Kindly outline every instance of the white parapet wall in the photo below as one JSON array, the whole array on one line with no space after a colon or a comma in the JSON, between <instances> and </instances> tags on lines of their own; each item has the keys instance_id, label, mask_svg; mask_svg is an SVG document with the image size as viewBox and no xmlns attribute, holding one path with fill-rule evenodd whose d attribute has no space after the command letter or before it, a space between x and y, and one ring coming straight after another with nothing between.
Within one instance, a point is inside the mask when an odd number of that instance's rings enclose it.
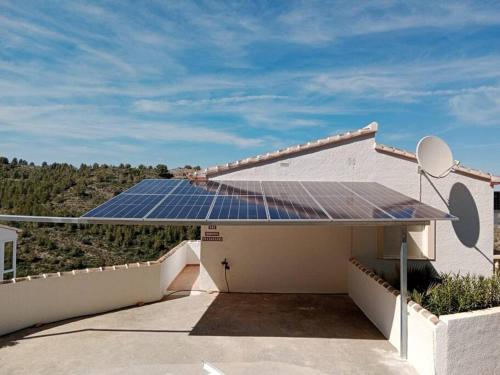
<instances>
[{"instance_id":1,"label":"white parapet wall","mask_svg":"<svg viewBox=\"0 0 500 375\"><path fill-rule=\"evenodd\" d=\"M500 307L477 311L441 316L440 320L444 322L446 326L446 344L444 353L442 353L446 358L446 374L500 374Z\"/></svg>"},{"instance_id":2,"label":"white parapet wall","mask_svg":"<svg viewBox=\"0 0 500 375\"><path fill-rule=\"evenodd\" d=\"M441 316L437 317L411 300L408 304L408 360L421 375L436 374L440 375L457 374L500 374L500 307L472 312ZM349 263L349 296L396 349L400 349L400 293L379 277L371 269L366 268L355 259L351 259Z\"/></svg>"},{"instance_id":3,"label":"white parapet wall","mask_svg":"<svg viewBox=\"0 0 500 375\"><path fill-rule=\"evenodd\" d=\"M124 265L48 274L5 281L0 284L0 335L38 324L43 324L80 316L105 312L133 305L158 301L162 299L168 286L183 269L186 265L199 263L199 241L184 241L157 261L136 263Z\"/></svg>"},{"instance_id":4,"label":"white parapet wall","mask_svg":"<svg viewBox=\"0 0 500 375\"><path fill-rule=\"evenodd\" d=\"M166 254L158 260L161 265L160 282L162 292L164 293L177 276L184 268L187 265L200 264L200 241L184 241Z\"/></svg>"}]
</instances>

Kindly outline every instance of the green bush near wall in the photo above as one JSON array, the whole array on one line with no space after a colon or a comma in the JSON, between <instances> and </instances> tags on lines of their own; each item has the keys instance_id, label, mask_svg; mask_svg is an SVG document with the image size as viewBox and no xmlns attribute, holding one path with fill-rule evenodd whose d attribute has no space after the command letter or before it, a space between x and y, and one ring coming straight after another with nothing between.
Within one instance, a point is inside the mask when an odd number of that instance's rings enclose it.
<instances>
[{"instance_id":1,"label":"green bush near wall","mask_svg":"<svg viewBox=\"0 0 500 375\"><path fill-rule=\"evenodd\" d=\"M456 274L437 273L432 266L427 265L414 265L408 268L408 279L407 283L409 296L414 301L437 316L478 310L500 306L500 272L490 277L486 277L467 274L466 275ZM387 278L388 281L394 288L399 290L399 267L396 267L396 276L391 278ZM382 272L379 276L384 278Z\"/></svg>"},{"instance_id":2,"label":"green bush near wall","mask_svg":"<svg viewBox=\"0 0 500 375\"><path fill-rule=\"evenodd\" d=\"M438 280L434 279L430 281L428 286L424 290L420 289L409 289L411 297L414 301L433 313L437 316L479 310L493 307L500 306L500 276L496 275L487 278L483 276L451 274L440 274Z\"/></svg>"}]
</instances>

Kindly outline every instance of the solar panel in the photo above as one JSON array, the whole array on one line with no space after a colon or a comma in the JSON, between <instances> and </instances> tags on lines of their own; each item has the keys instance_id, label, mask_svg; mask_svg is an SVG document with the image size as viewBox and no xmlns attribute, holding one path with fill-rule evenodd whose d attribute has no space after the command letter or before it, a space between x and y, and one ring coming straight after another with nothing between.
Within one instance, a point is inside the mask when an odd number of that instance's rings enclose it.
<instances>
[{"instance_id":1,"label":"solar panel","mask_svg":"<svg viewBox=\"0 0 500 375\"><path fill-rule=\"evenodd\" d=\"M176 189L171 192L171 194L176 195L213 195L218 191L219 183L214 181L202 182L197 183L187 180L181 180Z\"/></svg>"},{"instance_id":2,"label":"solar panel","mask_svg":"<svg viewBox=\"0 0 500 375\"><path fill-rule=\"evenodd\" d=\"M205 220L215 196L214 194L210 195L203 195L197 194L195 195L169 195L146 217L150 219L182 219Z\"/></svg>"},{"instance_id":3,"label":"solar panel","mask_svg":"<svg viewBox=\"0 0 500 375\"><path fill-rule=\"evenodd\" d=\"M345 182L344 185L358 195L368 200L396 219L424 219L429 218L450 219L454 217L430 206L377 183L372 183L368 184L361 182Z\"/></svg>"},{"instance_id":4,"label":"solar panel","mask_svg":"<svg viewBox=\"0 0 500 375\"><path fill-rule=\"evenodd\" d=\"M219 195L216 199L214 206L209 217L210 220L267 220L267 216L263 196L237 195Z\"/></svg>"},{"instance_id":5,"label":"solar panel","mask_svg":"<svg viewBox=\"0 0 500 375\"><path fill-rule=\"evenodd\" d=\"M352 192L341 183L337 182L304 182L304 185L307 189L315 198L318 203L322 206L332 219L341 220L371 219L378 220L382 219L391 220L392 217L373 204Z\"/></svg>"},{"instance_id":6,"label":"solar panel","mask_svg":"<svg viewBox=\"0 0 500 375\"><path fill-rule=\"evenodd\" d=\"M219 195L236 195L247 196L245 195L254 196L262 196L262 189L260 181L220 181L220 186Z\"/></svg>"},{"instance_id":7,"label":"solar panel","mask_svg":"<svg viewBox=\"0 0 500 375\"><path fill-rule=\"evenodd\" d=\"M318 204L314 200L308 192L304 188L300 182L291 182L263 181L262 187L268 207L270 219L275 220L328 220L329 218Z\"/></svg>"},{"instance_id":8,"label":"solar panel","mask_svg":"<svg viewBox=\"0 0 500 375\"><path fill-rule=\"evenodd\" d=\"M151 179L147 179L140 182L124 192L124 193L129 194L161 194L161 195L170 193L181 181L173 179L167 180Z\"/></svg>"},{"instance_id":9,"label":"solar panel","mask_svg":"<svg viewBox=\"0 0 500 375\"><path fill-rule=\"evenodd\" d=\"M359 222L422 221L456 219L451 215L443 212L379 184L371 182L310 182L288 181L218 181L198 182L170 179L171 180L151 179L142 181L124 192L85 214L83 217L95 222L108 220L133 219L143 222L236 222L269 222L284 223L347 221Z\"/></svg>"},{"instance_id":10,"label":"solar panel","mask_svg":"<svg viewBox=\"0 0 500 375\"><path fill-rule=\"evenodd\" d=\"M151 195L135 194L121 194L108 201L87 213L83 217L121 218L142 218L154 207L162 200L164 196L155 194Z\"/></svg>"}]
</instances>

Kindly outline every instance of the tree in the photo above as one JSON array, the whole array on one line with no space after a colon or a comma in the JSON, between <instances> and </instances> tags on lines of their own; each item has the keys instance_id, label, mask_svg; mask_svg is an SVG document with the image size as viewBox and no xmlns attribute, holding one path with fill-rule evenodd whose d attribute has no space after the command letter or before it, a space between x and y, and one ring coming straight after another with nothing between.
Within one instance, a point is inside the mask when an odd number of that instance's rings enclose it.
<instances>
[{"instance_id":1,"label":"tree","mask_svg":"<svg viewBox=\"0 0 500 375\"><path fill-rule=\"evenodd\" d=\"M162 164L158 164L156 167L156 171L157 171L159 177L164 178L169 178L173 177L173 176L168 169L167 165Z\"/></svg>"}]
</instances>

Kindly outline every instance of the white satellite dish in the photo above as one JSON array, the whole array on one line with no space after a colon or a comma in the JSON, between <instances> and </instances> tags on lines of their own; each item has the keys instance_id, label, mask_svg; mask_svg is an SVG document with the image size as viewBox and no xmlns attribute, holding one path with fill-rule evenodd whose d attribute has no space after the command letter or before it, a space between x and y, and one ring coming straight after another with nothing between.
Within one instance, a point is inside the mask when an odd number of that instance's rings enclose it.
<instances>
[{"instance_id":1,"label":"white satellite dish","mask_svg":"<svg viewBox=\"0 0 500 375\"><path fill-rule=\"evenodd\" d=\"M441 138L434 136L426 136L420 140L417 146L417 158L420 168L427 174L436 178L442 178L447 176L459 163L454 161L452 153L448 145Z\"/></svg>"}]
</instances>

